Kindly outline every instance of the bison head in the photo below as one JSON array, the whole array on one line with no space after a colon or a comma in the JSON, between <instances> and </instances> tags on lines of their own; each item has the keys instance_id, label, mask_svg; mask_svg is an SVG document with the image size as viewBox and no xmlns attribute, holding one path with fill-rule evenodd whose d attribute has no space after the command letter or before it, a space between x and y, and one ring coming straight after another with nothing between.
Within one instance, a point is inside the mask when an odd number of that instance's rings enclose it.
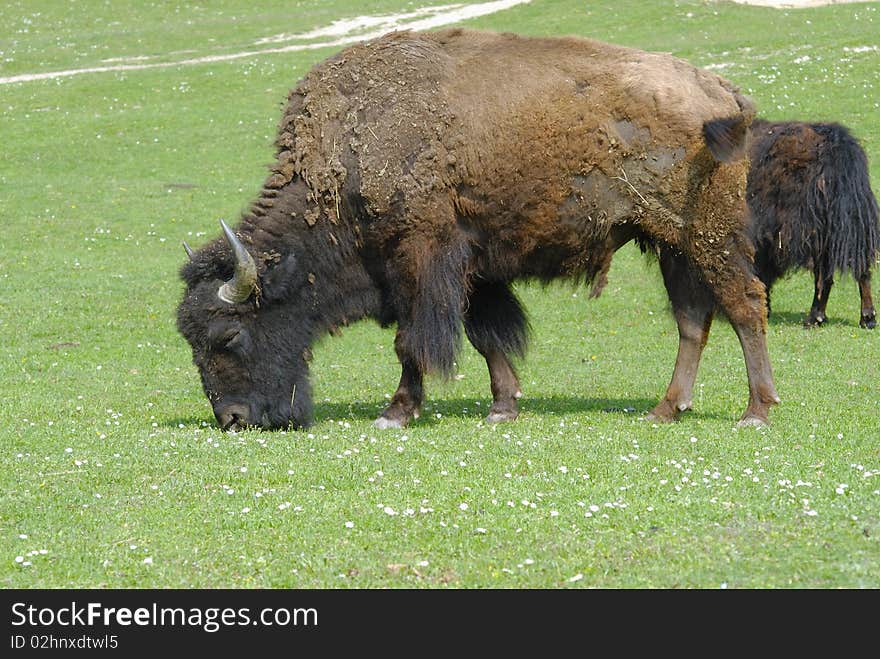
<instances>
[{"instance_id":1,"label":"bison head","mask_svg":"<svg viewBox=\"0 0 880 659\"><path fill-rule=\"evenodd\" d=\"M285 303L296 288L297 270L293 255L274 260L260 277L253 257L229 227L220 220L227 242L217 241L194 253L187 247L191 259L180 272L188 287L178 308L178 329L190 344L203 386L219 425L223 430L237 430L249 427L268 429L294 428L308 425L311 420L311 397L309 389L307 356L311 337L310 319L296 313L300 305Z\"/></svg>"}]
</instances>

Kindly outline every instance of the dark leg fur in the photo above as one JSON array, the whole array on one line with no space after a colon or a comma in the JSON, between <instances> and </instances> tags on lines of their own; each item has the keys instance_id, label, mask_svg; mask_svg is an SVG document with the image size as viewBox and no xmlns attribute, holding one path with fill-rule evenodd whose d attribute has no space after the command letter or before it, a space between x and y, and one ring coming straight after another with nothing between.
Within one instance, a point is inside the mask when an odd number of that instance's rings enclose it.
<instances>
[{"instance_id":1,"label":"dark leg fur","mask_svg":"<svg viewBox=\"0 0 880 659\"><path fill-rule=\"evenodd\" d=\"M437 372L443 375L450 375L454 369L455 357L460 347L462 316L465 303L465 271L469 253L465 245L446 245L439 243L431 251L422 245L408 250L419 257L410 261L401 258L390 267L389 278L395 288L394 303L401 332L397 335L396 346L399 355L414 362L422 373ZM401 247L400 253L407 254L407 250Z\"/></svg>"},{"instance_id":2,"label":"dark leg fur","mask_svg":"<svg viewBox=\"0 0 880 659\"><path fill-rule=\"evenodd\" d=\"M518 415L517 400L522 394L519 382L510 361L510 355L522 357L526 349L528 327L526 317L519 301L507 285L499 282L481 282L475 282L469 298L464 320L466 333L473 346L485 358L489 372L493 403L487 418L487 422L494 423L515 420Z\"/></svg>"}]
</instances>

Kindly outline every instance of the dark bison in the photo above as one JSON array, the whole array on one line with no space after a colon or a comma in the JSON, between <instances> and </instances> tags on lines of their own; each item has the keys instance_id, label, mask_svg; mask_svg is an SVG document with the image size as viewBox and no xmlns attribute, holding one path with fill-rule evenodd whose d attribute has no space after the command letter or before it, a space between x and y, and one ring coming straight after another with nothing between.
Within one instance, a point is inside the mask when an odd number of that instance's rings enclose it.
<instances>
[{"instance_id":1,"label":"dark bison","mask_svg":"<svg viewBox=\"0 0 880 659\"><path fill-rule=\"evenodd\" d=\"M766 341L765 288L753 273L753 250L745 232L748 131L755 110L727 81L674 57L575 38L533 38L456 29L430 33L396 32L346 49L313 68L290 93L276 139L277 159L259 196L236 228L193 253L180 272L187 286L178 310L178 328L188 341L218 423L223 429L301 427L312 419L308 366L312 342L339 326L366 317L397 326L395 346L402 368L400 384L376 425L401 428L418 415L423 399L423 374L452 371L462 329L488 364L493 400L488 421L514 420L521 389L510 360L525 350L527 325L524 311L509 285L515 280L568 278L592 284L593 295L601 292L614 251L634 238L664 247L661 267L679 329L680 345L671 384L650 417L668 422L690 406L695 374L716 305L728 316L743 348L750 396L741 424L768 423L768 408L777 402Z\"/></svg>"},{"instance_id":2,"label":"dark bison","mask_svg":"<svg viewBox=\"0 0 880 659\"><path fill-rule=\"evenodd\" d=\"M868 328L876 327L876 317L871 295L871 268L880 253L880 229L877 200L871 191L867 158L860 145L844 126L833 123L776 122L757 120L753 123L753 136L750 151L752 167L748 178L747 199L752 215L750 233L756 247L755 272L766 286L768 313L770 309L770 291L776 280L787 273L799 269L811 270L814 277L814 298L804 325L808 327L824 324L826 307L836 272L851 273L858 285L861 301L860 326Z\"/></svg>"}]
</instances>

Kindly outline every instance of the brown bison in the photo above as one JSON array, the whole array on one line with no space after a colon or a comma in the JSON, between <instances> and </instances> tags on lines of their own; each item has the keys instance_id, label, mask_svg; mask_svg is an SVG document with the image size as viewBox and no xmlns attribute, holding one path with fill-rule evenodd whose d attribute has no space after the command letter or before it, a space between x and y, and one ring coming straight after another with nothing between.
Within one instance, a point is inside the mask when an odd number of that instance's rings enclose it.
<instances>
[{"instance_id":1,"label":"brown bison","mask_svg":"<svg viewBox=\"0 0 880 659\"><path fill-rule=\"evenodd\" d=\"M454 29L430 33L396 32L346 49L313 68L290 93L276 139L277 159L256 201L234 229L193 253L180 272L187 286L178 310L178 328L188 341L218 423L223 429L302 427L312 420L308 365L312 342L341 325L367 317L397 328L395 348L403 370L399 386L375 425L401 428L418 415L423 399L423 376L429 372L450 373L461 341L461 328L488 364L493 400L488 421L514 420L521 391L511 360L526 348L526 315L510 287L514 280L567 278L591 283L594 296L602 290L614 251L634 238L662 247L661 267L679 329L680 345L671 384L650 417L668 422L690 406L694 378L715 308L728 316L745 354L750 399L740 423L767 424L769 407L778 402L767 349L765 288L753 273L753 250L746 234L747 136L755 110L727 81L673 57L577 38L537 38Z\"/></svg>"},{"instance_id":2,"label":"brown bison","mask_svg":"<svg viewBox=\"0 0 880 659\"><path fill-rule=\"evenodd\" d=\"M861 146L843 125L831 123L779 122L756 120L752 125L751 166L747 188L747 200L752 216L749 232L756 247L755 272L766 286L768 313L770 309L770 291L776 280L792 270L811 269L814 279L814 299L803 325L808 327L820 325L826 321L826 306L836 272L851 273L858 285L861 302L859 326L872 329L877 325L871 294L871 269L880 254L880 226L877 201L871 189L867 158Z\"/></svg>"}]
</instances>

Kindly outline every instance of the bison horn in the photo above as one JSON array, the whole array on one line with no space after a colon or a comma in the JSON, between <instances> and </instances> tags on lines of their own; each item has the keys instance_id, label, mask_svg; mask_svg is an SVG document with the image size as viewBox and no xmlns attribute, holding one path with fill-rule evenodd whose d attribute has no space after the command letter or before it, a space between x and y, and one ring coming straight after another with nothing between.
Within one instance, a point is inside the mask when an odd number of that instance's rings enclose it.
<instances>
[{"instance_id":1,"label":"bison horn","mask_svg":"<svg viewBox=\"0 0 880 659\"><path fill-rule=\"evenodd\" d=\"M194 255L194 251L192 249L187 243L186 241L183 241L183 246L190 260L193 260Z\"/></svg>"},{"instance_id":2,"label":"bison horn","mask_svg":"<svg viewBox=\"0 0 880 659\"><path fill-rule=\"evenodd\" d=\"M218 295L223 301L233 304L245 301L256 288L257 280L257 270L256 265L252 257L244 246L221 218L220 223L227 240L232 248L235 256L235 267L232 279L224 283L218 290Z\"/></svg>"}]
</instances>

